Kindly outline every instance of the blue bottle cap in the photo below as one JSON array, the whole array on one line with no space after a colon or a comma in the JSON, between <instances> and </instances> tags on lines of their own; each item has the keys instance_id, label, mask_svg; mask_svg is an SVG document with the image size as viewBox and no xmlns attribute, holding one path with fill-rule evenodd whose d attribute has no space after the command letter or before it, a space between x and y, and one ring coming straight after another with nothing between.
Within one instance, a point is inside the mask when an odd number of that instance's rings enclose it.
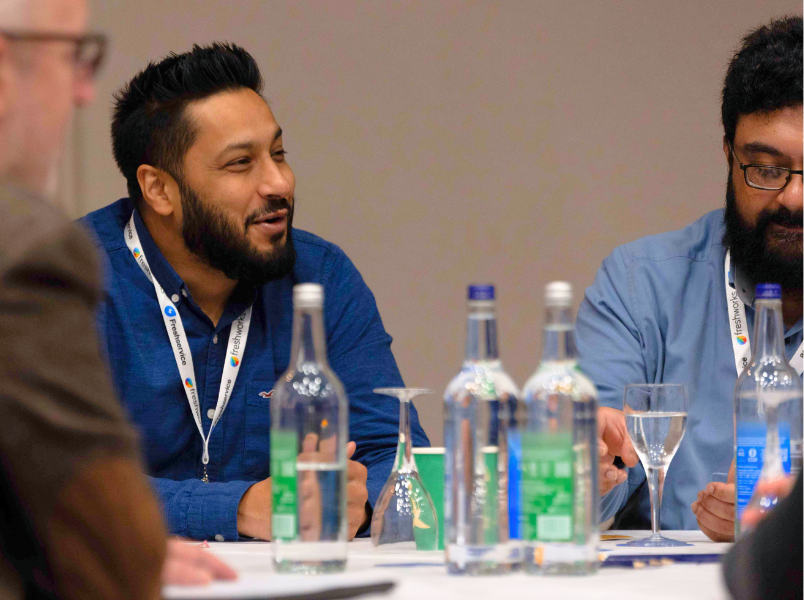
<instances>
[{"instance_id":1,"label":"blue bottle cap","mask_svg":"<svg viewBox=\"0 0 804 600\"><path fill-rule=\"evenodd\" d=\"M781 284L773 283L756 284L755 297L757 299L781 299Z\"/></svg>"},{"instance_id":2,"label":"blue bottle cap","mask_svg":"<svg viewBox=\"0 0 804 600\"><path fill-rule=\"evenodd\" d=\"M468 300L475 301L493 301L495 298L495 291L493 285L483 284L485 285L468 285Z\"/></svg>"}]
</instances>

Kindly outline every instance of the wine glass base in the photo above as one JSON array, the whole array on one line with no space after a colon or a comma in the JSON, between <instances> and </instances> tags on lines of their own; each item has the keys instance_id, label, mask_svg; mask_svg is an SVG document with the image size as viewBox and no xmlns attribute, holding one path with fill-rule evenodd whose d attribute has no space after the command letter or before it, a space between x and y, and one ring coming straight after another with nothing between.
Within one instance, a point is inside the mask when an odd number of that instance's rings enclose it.
<instances>
[{"instance_id":1,"label":"wine glass base","mask_svg":"<svg viewBox=\"0 0 804 600\"><path fill-rule=\"evenodd\" d=\"M693 544L685 542L664 537L660 534L656 534L645 538L625 543L617 544L617 546L624 547L641 547L654 548L671 547L692 546Z\"/></svg>"}]
</instances>

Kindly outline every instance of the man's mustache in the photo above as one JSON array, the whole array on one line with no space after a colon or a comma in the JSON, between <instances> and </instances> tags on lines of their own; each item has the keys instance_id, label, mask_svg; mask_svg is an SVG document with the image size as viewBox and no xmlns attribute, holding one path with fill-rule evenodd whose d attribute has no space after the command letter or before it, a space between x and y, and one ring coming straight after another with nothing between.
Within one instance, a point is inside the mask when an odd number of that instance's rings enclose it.
<instances>
[{"instance_id":1,"label":"man's mustache","mask_svg":"<svg viewBox=\"0 0 804 600\"><path fill-rule=\"evenodd\" d=\"M804 212L800 211L794 212L783 206L772 212L763 210L758 217L756 231L763 231L772 223L788 227L802 227L802 222L804 219Z\"/></svg>"},{"instance_id":2,"label":"man's mustache","mask_svg":"<svg viewBox=\"0 0 804 600\"><path fill-rule=\"evenodd\" d=\"M287 198L281 197L276 198L269 198L266 203L266 206L248 216L245 222L245 227L247 228L257 221L267 216L280 210L285 209L288 211L288 224L291 221L293 213L293 207Z\"/></svg>"}]
</instances>

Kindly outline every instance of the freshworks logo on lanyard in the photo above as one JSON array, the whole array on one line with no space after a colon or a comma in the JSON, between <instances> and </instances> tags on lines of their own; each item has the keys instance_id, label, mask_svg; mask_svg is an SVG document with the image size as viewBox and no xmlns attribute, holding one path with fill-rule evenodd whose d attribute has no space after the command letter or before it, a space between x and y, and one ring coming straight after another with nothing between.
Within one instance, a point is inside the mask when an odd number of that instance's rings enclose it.
<instances>
[{"instance_id":1,"label":"freshworks logo on lanyard","mask_svg":"<svg viewBox=\"0 0 804 600\"><path fill-rule=\"evenodd\" d=\"M209 461L208 445L212 431L224 412L235 384L246 345L251 318L252 308L248 308L232 323L217 403L208 434L204 437L200 405L197 394L194 368L188 341L181 318L175 306L152 273L141 245L133 215L125 227L124 235L128 248L146 276L154 285L168 336L170 341L185 393L198 429L203 441L202 463L204 467L203 481L208 482L207 465Z\"/></svg>"},{"instance_id":2,"label":"freshworks logo on lanyard","mask_svg":"<svg viewBox=\"0 0 804 600\"><path fill-rule=\"evenodd\" d=\"M735 360L735 366L739 377L743 370L747 366L751 356L751 347L745 311L745 305L738 295L736 289L732 288L729 281L730 265L730 254L727 250L725 257L724 269L725 273L725 292L730 325L731 337ZM799 376L804 372L804 339L789 363L795 369Z\"/></svg>"}]
</instances>

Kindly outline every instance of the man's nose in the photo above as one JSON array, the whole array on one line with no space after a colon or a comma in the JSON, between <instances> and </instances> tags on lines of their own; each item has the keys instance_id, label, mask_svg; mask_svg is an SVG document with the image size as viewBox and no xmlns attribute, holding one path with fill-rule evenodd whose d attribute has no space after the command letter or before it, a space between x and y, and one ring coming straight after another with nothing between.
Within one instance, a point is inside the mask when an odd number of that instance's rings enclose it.
<instances>
[{"instance_id":1,"label":"man's nose","mask_svg":"<svg viewBox=\"0 0 804 600\"><path fill-rule=\"evenodd\" d=\"M777 201L792 212L801 211L804 203L804 182L801 174L791 174L791 178L785 187L778 196Z\"/></svg>"},{"instance_id":2,"label":"man's nose","mask_svg":"<svg viewBox=\"0 0 804 600\"><path fill-rule=\"evenodd\" d=\"M258 192L261 196L281 196L287 198L292 195L293 189L292 173L289 167L282 169L274 160L268 159L262 173L262 180L259 185Z\"/></svg>"}]
</instances>

